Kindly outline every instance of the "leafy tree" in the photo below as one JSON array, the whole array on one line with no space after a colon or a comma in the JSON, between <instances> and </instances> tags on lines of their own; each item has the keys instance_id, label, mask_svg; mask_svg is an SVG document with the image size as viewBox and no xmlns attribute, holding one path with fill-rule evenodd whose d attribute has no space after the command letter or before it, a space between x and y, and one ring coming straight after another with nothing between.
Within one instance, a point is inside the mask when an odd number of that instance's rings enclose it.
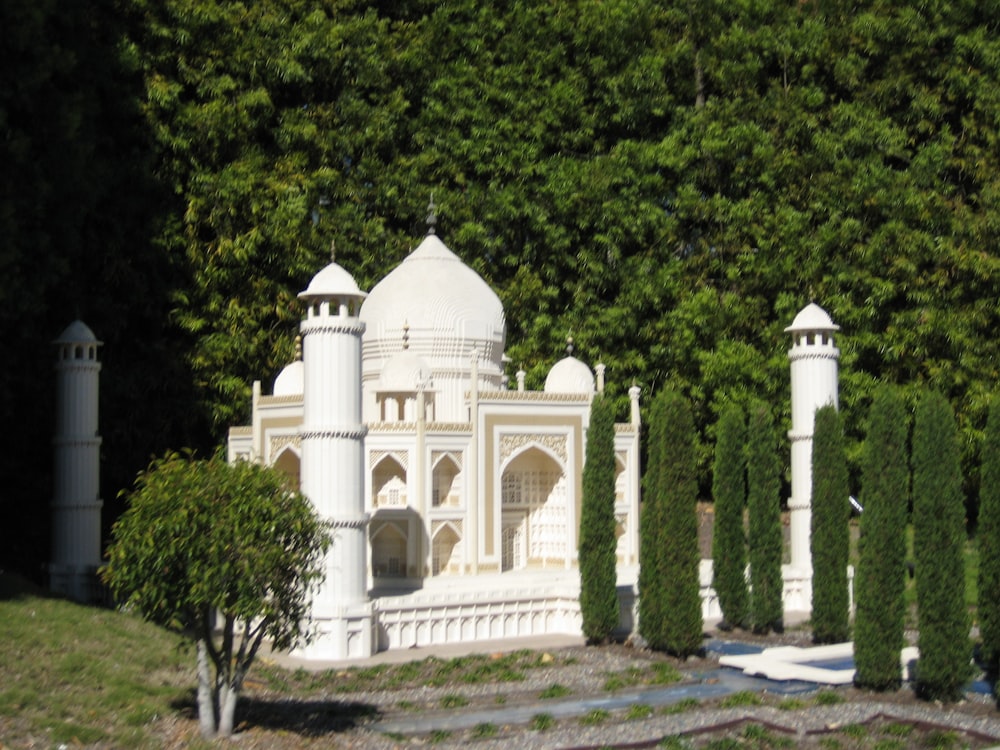
<instances>
[{"instance_id":1,"label":"leafy tree","mask_svg":"<svg viewBox=\"0 0 1000 750\"><path fill-rule=\"evenodd\" d=\"M747 437L742 409L735 405L729 405L722 411L718 425L713 479L714 513L712 548L713 572L713 586L718 596L724 620L729 626L744 627L748 619L748 592L746 576L746 533L744 527L744 509L746 501L746 463L744 446Z\"/></svg>"},{"instance_id":2,"label":"leafy tree","mask_svg":"<svg viewBox=\"0 0 1000 750\"><path fill-rule=\"evenodd\" d=\"M617 547L615 509L615 497L616 459L614 445L614 415L611 399L599 393L592 402L589 428L587 432L586 455L582 481L583 491L578 555L581 584L580 603L584 634L590 643L606 642L620 621L620 607L617 592Z\"/></svg>"},{"instance_id":3,"label":"leafy tree","mask_svg":"<svg viewBox=\"0 0 1000 750\"><path fill-rule=\"evenodd\" d=\"M995 396L991 401L981 457L980 501L977 540L979 551L978 602L977 613L982 643L981 655L988 672L995 675L1000 669L1000 397Z\"/></svg>"},{"instance_id":4,"label":"leafy tree","mask_svg":"<svg viewBox=\"0 0 1000 750\"><path fill-rule=\"evenodd\" d=\"M905 608L904 595L905 531L909 492L908 459L906 447L907 425L904 403L898 390L890 386L883 386L876 391L870 408L868 431L864 447L861 502L864 508L860 521L859 560L855 581L856 593L855 640L856 685L875 690L894 690L900 686Z\"/></svg>"},{"instance_id":5,"label":"leafy tree","mask_svg":"<svg viewBox=\"0 0 1000 750\"><path fill-rule=\"evenodd\" d=\"M838 410L834 405L829 404L816 410L812 446L812 507L810 543L813 573L812 616L813 640L818 643L836 643L849 640L849 605L847 571L849 559L849 482L842 424Z\"/></svg>"},{"instance_id":6,"label":"leafy tree","mask_svg":"<svg viewBox=\"0 0 1000 750\"><path fill-rule=\"evenodd\" d=\"M750 411L748 435L747 481L748 491L750 580L751 584L750 618L754 631L764 633L771 629L780 632L783 628L783 578L781 569L782 543L780 508L780 482L777 445L770 410L762 403L756 403Z\"/></svg>"},{"instance_id":7,"label":"leafy tree","mask_svg":"<svg viewBox=\"0 0 1000 750\"><path fill-rule=\"evenodd\" d=\"M701 648L702 622L699 582L699 557L696 507L697 491L693 473L694 457L693 425L690 409L685 398L675 391L661 391L654 399L650 412L649 468L644 479L644 504L641 520L640 570L639 579L640 605L640 632L652 648L684 657L694 654Z\"/></svg>"},{"instance_id":8,"label":"leafy tree","mask_svg":"<svg viewBox=\"0 0 1000 750\"><path fill-rule=\"evenodd\" d=\"M329 543L329 533L304 496L287 488L285 478L275 470L247 462L227 463L218 455L206 461L171 453L154 461L138 478L126 511L114 526L108 564L101 570L105 581L124 606L134 606L150 621L185 632L197 643L198 686L197 699L200 727L204 737L229 736L233 730L236 703L248 671L265 637L277 649L286 649L298 642L309 614L309 590L323 578L322 560ZM222 617L221 642L213 634L215 612Z\"/></svg>"},{"instance_id":9,"label":"leafy tree","mask_svg":"<svg viewBox=\"0 0 1000 750\"><path fill-rule=\"evenodd\" d=\"M919 660L917 666L916 693L924 699L953 701L961 699L965 682L971 677L970 657L969 622L965 601L964 572L965 525L960 454L957 429L951 407L938 391L926 390L918 401L914 421L912 454L914 547L919 618Z\"/></svg>"}]
</instances>

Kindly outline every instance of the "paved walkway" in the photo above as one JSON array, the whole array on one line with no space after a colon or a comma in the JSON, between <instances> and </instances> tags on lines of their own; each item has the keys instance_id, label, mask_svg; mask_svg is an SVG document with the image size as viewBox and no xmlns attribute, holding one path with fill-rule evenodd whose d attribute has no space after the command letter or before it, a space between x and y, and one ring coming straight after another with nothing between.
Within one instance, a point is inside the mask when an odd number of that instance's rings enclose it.
<instances>
[{"instance_id":1,"label":"paved walkway","mask_svg":"<svg viewBox=\"0 0 1000 750\"><path fill-rule=\"evenodd\" d=\"M526 649L543 651L585 645L585 639L581 636L555 634L493 640L487 640L382 651L366 658L346 660L308 660L283 652L272 652L262 645L261 656L285 668L312 671L358 667L362 668L382 664L398 664L435 657L445 660L475 654L507 653Z\"/></svg>"}]
</instances>

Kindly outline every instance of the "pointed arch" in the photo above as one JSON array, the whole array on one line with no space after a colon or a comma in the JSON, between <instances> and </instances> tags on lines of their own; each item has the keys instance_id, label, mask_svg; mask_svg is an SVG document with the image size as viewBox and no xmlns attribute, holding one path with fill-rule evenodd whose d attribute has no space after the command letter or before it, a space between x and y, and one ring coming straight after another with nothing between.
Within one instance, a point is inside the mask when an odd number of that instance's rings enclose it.
<instances>
[{"instance_id":1,"label":"pointed arch","mask_svg":"<svg viewBox=\"0 0 1000 750\"><path fill-rule=\"evenodd\" d=\"M460 466L452 454L446 453L439 457L432 469L432 507L455 507L461 505L461 486L462 474Z\"/></svg>"},{"instance_id":2,"label":"pointed arch","mask_svg":"<svg viewBox=\"0 0 1000 750\"><path fill-rule=\"evenodd\" d=\"M532 566L539 567L565 565L570 554L570 537L567 479L561 462L542 446L532 444L517 452L506 465L501 477L501 569L505 571Z\"/></svg>"},{"instance_id":3,"label":"pointed arch","mask_svg":"<svg viewBox=\"0 0 1000 750\"><path fill-rule=\"evenodd\" d=\"M462 538L460 530L450 521L445 521L437 528L432 539L432 576L451 574L460 572L461 562L459 551Z\"/></svg>"},{"instance_id":4,"label":"pointed arch","mask_svg":"<svg viewBox=\"0 0 1000 750\"><path fill-rule=\"evenodd\" d=\"M408 501L407 492L407 473L404 465L395 454L389 453L381 457L373 467L371 477L371 504L374 509L389 507L405 507Z\"/></svg>"},{"instance_id":5,"label":"pointed arch","mask_svg":"<svg viewBox=\"0 0 1000 750\"><path fill-rule=\"evenodd\" d=\"M372 572L374 577L405 577L407 556L408 538L405 529L398 524L390 521L386 521L378 524L373 524L370 540L372 555Z\"/></svg>"},{"instance_id":6,"label":"pointed arch","mask_svg":"<svg viewBox=\"0 0 1000 750\"><path fill-rule=\"evenodd\" d=\"M272 463L272 467L283 473L286 477L290 488L295 491L300 490L301 464L301 458L297 450L291 445L286 445L278 454Z\"/></svg>"}]
</instances>

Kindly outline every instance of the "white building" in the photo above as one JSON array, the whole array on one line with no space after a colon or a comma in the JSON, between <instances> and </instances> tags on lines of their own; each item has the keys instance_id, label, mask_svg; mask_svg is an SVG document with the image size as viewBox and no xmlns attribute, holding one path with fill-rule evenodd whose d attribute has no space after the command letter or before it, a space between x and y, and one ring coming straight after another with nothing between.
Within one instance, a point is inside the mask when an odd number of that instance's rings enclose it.
<instances>
[{"instance_id":1,"label":"white building","mask_svg":"<svg viewBox=\"0 0 1000 750\"><path fill-rule=\"evenodd\" d=\"M524 391L524 373L518 373L516 390L508 390L504 373L505 315L497 294L434 235L433 227L418 247L365 296L336 262L321 271L302 295L311 308L303 327L305 361L295 361L280 373L269 396L254 382L251 425L230 429L228 458L261 461L285 471L337 528L328 573L344 591L362 590L368 602L350 602L354 615L332 607L313 611L321 637L302 653L317 658L361 658L376 650L547 633L581 633L577 552L584 456L591 399L603 388L604 368L597 364L598 377L570 352L550 369L543 391ZM639 511L639 389L633 387L630 423L616 425L619 590L622 601L622 630L630 631L638 567ZM361 451L360 482L340 456L354 450L343 440L356 439ZM353 330L362 331L359 364L348 340ZM362 425L351 425L351 409L360 397ZM353 536L360 528L367 543L355 554ZM311 366L311 357L327 357L324 366ZM352 384L360 363L360 393Z\"/></svg>"}]
</instances>

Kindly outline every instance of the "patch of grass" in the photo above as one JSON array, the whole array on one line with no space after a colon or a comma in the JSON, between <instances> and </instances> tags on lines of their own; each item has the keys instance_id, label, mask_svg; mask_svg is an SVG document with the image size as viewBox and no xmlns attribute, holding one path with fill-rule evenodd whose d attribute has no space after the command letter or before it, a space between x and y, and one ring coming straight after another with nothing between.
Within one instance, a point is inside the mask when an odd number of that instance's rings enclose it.
<instances>
[{"instance_id":1,"label":"patch of grass","mask_svg":"<svg viewBox=\"0 0 1000 750\"><path fill-rule=\"evenodd\" d=\"M869 734L867 726L859 724L850 724L843 727L840 731L843 734L854 739L860 739L865 737Z\"/></svg>"},{"instance_id":2,"label":"patch of grass","mask_svg":"<svg viewBox=\"0 0 1000 750\"><path fill-rule=\"evenodd\" d=\"M580 724L587 726L594 726L604 723L609 718L610 714L607 710L601 709L594 709L589 712L580 718Z\"/></svg>"},{"instance_id":3,"label":"patch of grass","mask_svg":"<svg viewBox=\"0 0 1000 750\"><path fill-rule=\"evenodd\" d=\"M671 664L667 662L655 662L651 665L647 679L647 684L658 685L672 684L681 680L683 675Z\"/></svg>"},{"instance_id":4,"label":"patch of grass","mask_svg":"<svg viewBox=\"0 0 1000 750\"><path fill-rule=\"evenodd\" d=\"M552 699L562 697L569 695L572 691L567 687L558 683L554 683L540 692L539 697L541 699Z\"/></svg>"},{"instance_id":5,"label":"patch of grass","mask_svg":"<svg viewBox=\"0 0 1000 750\"><path fill-rule=\"evenodd\" d=\"M459 694L450 693L443 696L440 701L440 705L444 708L449 709L463 707L468 705L469 701L466 697Z\"/></svg>"},{"instance_id":6,"label":"patch of grass","mask_svg":"<svg viewBox=\"0 0 1000 750\"><path fill-rule=\"evenodd\" d=\"M875 741L872 745L872 750L905 750L906 744L903 740L895 738L884 738Z\"/></svg>"},{"instance_id":7,"label":"patch of grass","mask_svg":"<svg viewBox=\"0 0 1000 750\"><path fill-rule=\"evenodd\" d=\"M692 697L684 698L673 704L665 706L661 711L664 715L673 715L686 712L696 708L700 705L700 701Z\"/></svg>"},{"instance_id":8,"label":"patch of grass","mask_svg":"<svg viewBox=\"0 0 1000 750\"><path fill-rule=\"evenodd\" d=\"M884 734L900 737L906 737L911 735L914 730L913 725L902 723L895 722L884 725L880 731Z\"/></svg>"},{"instance_id":9,"label":"patch of grass","mask_svg":"<svg viewBox=\"0 0 1000 750\"><path fill-rule=\"evenodd\" d=\"M556 722L555 718L551 714L545 713L533 715L530 726L532 730L540 732L546 731L554 726Z\"/></svg>"},{"instance_id":10,"label":"patch of grass","mask_svg":"<svg viewBox=\"0 0 1000 750\"><path fill-rule=\"evenodd\" d=\"M682 677L679 671L668 662L654 662L644 668L632 666L618 672L609 673L604 685L604 691L613 692L621 689L638 685L663 685L678 682Z\"/></svg>"},{"instance_id":11,"label":"patch of grass","mask_svg":"<svg viewBox=\"0 0 1000 750\"><path fill-rule=\"evenodd\" d=\"M749 742L752 747L769 748L781 748L792 747L793 743L790 738L778 736L762 725L750 723L745 727L742 734L743 738Z\"/></svg>"},{"instance_id":12,"label":"patch of grass","mask_svg":"<svg viewBox=\"0 0 1000 750\"><path fill-rule=\"evenodd\" d=\"M494 703L501 705L505 705L507 701L507 697L502 694L497 694L494 699Z\"/></svg>"},{"instance_id":13,"label":"patch of grass","mask_svg":"<svg viewBox=\"0 0 1000 750\"><path fill-rule=\"evenodd\" d=\"M841 750L843 744L838 739L830 737L819 738L819 745L826 750Z\"/></svg>"},{"instance_id":14,"label":"patch of grass","mask_svg":"<svg viewBox=\"0 0 1000 750\"><path fill-rule=\"evenodd\" d=\"M496 735L498 730L496 726L489 722L485 722L476 725L471 732L471 736L475 739L484 739L492 737Z\"/></svg>"},{"instance_id":15,"label":"patch of grass","mask_svg":"<svg viewBox=\"0 0 1000 750\"><path fill-rule=\"evenodd\" d=\"M626 714L626 719L630 720L643 719L647 718L652 715L653 711L649 705L643 704L632 704L629 708Z\"/></svg>"},{"instance_id":16,"label":"patch of grass","mask_svg":"<svg viewBox=\"0 0 1000 750\"><path fill-rule=\"evenodd\" d=\"M704 746L706 750L737 750L743 746L741 742L735 738L725 737L713 740Z\"/></svg>"},{"instance_id":17,"label":"patch of grass","mask_svg":"<svg viewBox=\"0 0 1000 750\"><path fill-rule=\"evenodd\" d=\"M780 710L790 711L795 710L799 710L806 707L807 703L801 699L795 698L784 698L778 703L777 708Z\"/></svg>"},{"instance_id":18,"label":"patch of grass","mask_svg":"<svg viewBox=\"0 0 1000 750\"><path fill-rule=\"evenodd\" d=\"M760 705L762 701L757 693L750 691L739 691L723 698L720 702L720 707L725 708L729 708Z\"/></svg>"},{"instance_id":19,"label":"patch of grass","mask_svg":"<svg viewBox=\"0 0 1000 750\"><path fill-rule=\"evenodd\" d=\"M412 701L407 700L403 700L396 703L398 709L405 711L414 711L418 709L418 704Z\"/></svg>"},{"instance_id":20,"label":"patch of grass","mask_svg":"<svg viewBox=\"0 0 1000 750\"><path fill-rule=\"evenodd\" d=\"M679 736L669 736L664 738L658 743L657 747L666 750L687 750L692 747L690 741L683 737Z\"/></svg>"},{"instance_id":21,"label":"patch of grass","mask_svg":"<svg viewBox=\"0 0 1000 750\"><path fill-rule=\"evenodd\" d=\"M839 693L832 690L820 690L815 697L815 703L818 705L834 705L842 703L845 701L844 696Z\"/></svg>"},{"instance_id":22,"label":"patch of grass","mask_svg":"<svg viewBox=\"0 0 1000 750\"><path fill-rule=\"evenodd\" d=\"M451 736L451 732L447 730L442 730L438 729L431 732L428 738L429 743L436 744L447 741Z\"/></svg>"},{"instance_id":23,"label":"patch of grass","mask_svg":"<svg viewBox=\"0 0 1000 750\"><path fill-rule=\"evenodd\" d=\"M0 643L4 644L0 667L0 715L17 717L17 724L5 726L3 742L11 747L28 746L44 735L51 744L98 744L114 747L151 747L158 743L156 724L159 718L176 713L175 705L184 705L196 683L194 651L182 637L146 622L136 615L75 604L48 594L9 574L0 574L0 589L8 593L0 601Z\"/></svg>"},{"instance_id":24,"label":"patch of grass","mask_svg":"<svg viewBox=\"0 0 1000 750\"><path fill-rule=\"evenodd\" d=\"M923 739L921 744L925 747L937 750L944 750L951 748L958 747L960 743L957 733L951 731L935 729L928 732Z\"/></svg>"}]
</instances>

